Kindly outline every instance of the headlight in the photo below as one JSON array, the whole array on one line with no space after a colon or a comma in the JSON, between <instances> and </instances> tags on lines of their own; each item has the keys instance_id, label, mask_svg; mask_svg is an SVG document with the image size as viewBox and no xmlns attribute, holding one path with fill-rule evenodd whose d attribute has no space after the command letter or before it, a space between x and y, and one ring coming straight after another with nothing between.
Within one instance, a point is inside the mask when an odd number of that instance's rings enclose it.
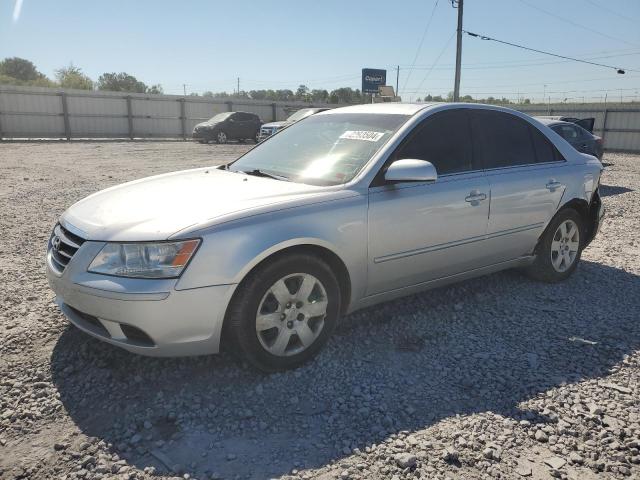
<instances>
[{"instance_id":1,"label":"headlight","mask_svg":"<svg viewBox=\"0 0 640 480\"><path fill-rule=\"evenodd\" d=\"M174 278L180 275L198 247L200 240L191 240L172 242L138 243L107 243L93 260L88 268L89 272L125 277L142 278Z\"/></svg>"}]
</instances>

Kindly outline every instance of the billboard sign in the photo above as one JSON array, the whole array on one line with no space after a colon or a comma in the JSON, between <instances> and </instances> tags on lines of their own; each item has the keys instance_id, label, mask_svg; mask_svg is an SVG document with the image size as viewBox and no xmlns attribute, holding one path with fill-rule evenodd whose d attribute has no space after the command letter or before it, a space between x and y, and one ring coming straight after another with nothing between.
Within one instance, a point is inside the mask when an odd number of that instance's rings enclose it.
<instances>
[{"instance_id":1,"label":"billboard sign","mask_svg":"<svg viewBox=\"0 0 640 480\"><path fill-rule=\"evenodd\" d=\"M378 87L386 84L386 70L380 69L362 68L362 93L369 94L374 94L378 93Z\"/></svg>"}]
</instances>

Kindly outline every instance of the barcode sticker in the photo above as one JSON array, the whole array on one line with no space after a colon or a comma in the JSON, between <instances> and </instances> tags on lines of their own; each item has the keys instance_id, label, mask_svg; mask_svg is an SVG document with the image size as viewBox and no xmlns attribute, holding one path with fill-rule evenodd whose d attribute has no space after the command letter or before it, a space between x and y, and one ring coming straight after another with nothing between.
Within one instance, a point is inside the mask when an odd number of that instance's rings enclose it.
<instances>
[{"instance_id":1,"label":"barcode sticker","mask_svg":"<svg viewBox=\"0 0 640 480\"><path fill-rule=\"evenodd\" d=\"M339 137L342 139L362 140L365 141L376 142L385 135L381 132L371 131L346 131Z\"/></svg>"}]
</instances>

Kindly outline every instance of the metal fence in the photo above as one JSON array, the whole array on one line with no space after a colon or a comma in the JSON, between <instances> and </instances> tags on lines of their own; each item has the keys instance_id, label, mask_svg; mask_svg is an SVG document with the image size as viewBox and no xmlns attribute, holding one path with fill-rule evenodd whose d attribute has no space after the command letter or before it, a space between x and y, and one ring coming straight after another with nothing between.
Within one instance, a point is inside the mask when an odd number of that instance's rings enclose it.
<instances>
[{"instance_id":1,"label":"metal fence","mask_svg":"<svg viewBox=\"0 0 640 480\"><path fill-rule=\"evenodd\" d=\"M317 105L300 102L273 102L188 96L140 94L131 93L75 90L59 90L50 88L5 86L0 85L0 139L17 139L64 138L68 140L87 138L188 138L196 124L206 120L218 113L239 110L255 113L265 122L285 119L288 115L297 109L314 106L339 106L329 104Z\"/></svg>"},{"instance_id":2,"label":"metal fence","mask_svg":"<svg viewBox=\"0 0 640 480\"><path fill-rule=\"evenodd\" d=\"M0 86L0 139L29 138L65 138L69 140L81 138L188 138L194 126L220 112L241 110L258 114L263 121L283 120L292 112L302 107L319 106L300 102L273 102L231 99L227 100L192 96L133 94L114 92L75 90L61 90L39 87ZM533 115L564 115L578 117L596 117L594 132L604 138L605 149L612 151L640 152L640 108L635 104L553 104L549 105L513 105L517 110ZM335 108L342 105L324 105Z\"/></svg>"}]
</instances>

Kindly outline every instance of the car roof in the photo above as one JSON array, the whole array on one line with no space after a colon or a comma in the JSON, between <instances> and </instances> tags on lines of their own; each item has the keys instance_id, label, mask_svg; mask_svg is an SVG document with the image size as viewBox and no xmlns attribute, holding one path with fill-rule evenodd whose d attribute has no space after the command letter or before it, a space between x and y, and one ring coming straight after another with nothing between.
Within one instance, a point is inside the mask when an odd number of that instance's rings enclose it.
<instances>
[{"instance_id":1,"label":"car roof","mask_svg":"<svg viewBox=\"0 0 640 480\"><path fill-rule=\"evenodd\" d=\"M319 115L324 115L346 113L362 113L385 114L390 114L413 115L419 111L424 109L434 104L397 103L388 102L386 103L364 104L336 108L325 111L319 113Z\"/></svg>"},{"instance_id":2,"label":"car roof","mask_svg":"<svg viewBox=\"0 0 640 480\"><path fill-rule=\"evenodd\" d=\"M549 127L559 125L570 125L575 127L579 127L580 126L572 122L570 122L549 118L533 117L541 123Z\"/></svg>"}]
</instances>

